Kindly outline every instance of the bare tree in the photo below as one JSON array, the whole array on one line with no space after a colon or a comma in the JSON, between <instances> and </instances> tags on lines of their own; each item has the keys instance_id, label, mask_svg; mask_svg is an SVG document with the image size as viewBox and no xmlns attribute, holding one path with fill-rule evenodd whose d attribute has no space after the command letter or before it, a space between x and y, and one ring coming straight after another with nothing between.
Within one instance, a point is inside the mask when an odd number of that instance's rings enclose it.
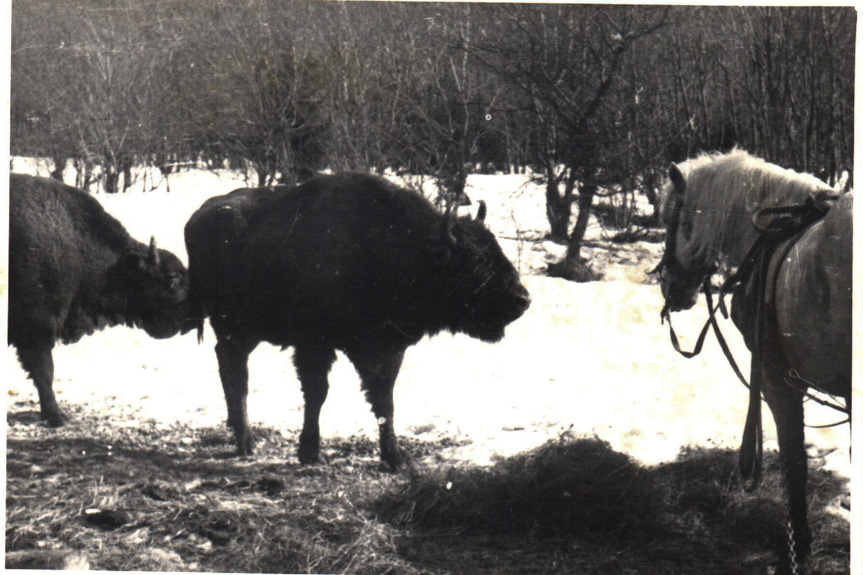
<instances>
[{"instance_id":1,"label":"bare tree","mask_svg":"<svg viewBox=\"0 0 863 575\"><path fill-rule=\"evenodd\" d=\"M853 7L672 7L594 5L343 3L230 0L196 3L155 0L33 0L13 5L11 130L13 153L51 156L60 170L71 157L84 185L92 168L100 167L110 192L130 183L132 162L151 163L166 171L178 163L206 160L211 165L247 166L259 184L296 179L298 171L323 167L424 172L457 197L475 166L529 165L544 181L550 236L568 244L569 255L559 271L568 277L580 260L581 244L596 191L643 189L652 194L666 165L697 153L739 145L774 162L831 178L852 167L855 22ZM579 206L574 227L572 204Z\"/></svg>"},{"instance_id":2,"label":"bare tree","mask_svg":"<svg viewBox=\"0 0 863 575\"><path fill-rule=\"evenodd\" d=\"M493 38L476 46L475 51L483 63L521 91L527 99L538 126L533 156L536 167L545 176L547 213L554 237L568 241L567 257L550 272L574 280L585 276L580 252L594 196L606 172L616 173L615 167L619 159L613 143L619 137L622 119L608 104L618 83L624 54L641 39L653 33L663 25L668 10L642 7L602 6L543 6L505 5L491 9L502 29ZM572 232L568 232L570 208L573 198L578 206L578 216Z\"/></svg>"}]
</instances>

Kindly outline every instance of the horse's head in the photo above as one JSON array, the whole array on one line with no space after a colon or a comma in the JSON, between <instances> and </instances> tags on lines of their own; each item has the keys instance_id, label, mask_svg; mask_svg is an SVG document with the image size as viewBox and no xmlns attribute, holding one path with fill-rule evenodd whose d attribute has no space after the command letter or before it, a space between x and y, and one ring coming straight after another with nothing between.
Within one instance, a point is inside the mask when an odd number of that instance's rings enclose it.
<instances>
[{"instance_id":1,"label":"horse's head","mask_svg":"<svg viewBox=\"0 0 863 575\"><path fill-rule=\"evenodd\" d=\"M662 259L654 272L659 274L661 290L666 302L666 310L671 311L687 310L693 307L697 301L698 291L707 276L711 275L717 268L716 258L710 255L704 243L699 240L697 232L699 210L688 206L686 202L686 179L678 166L673 163L668 171L670 179L664 191L661 212L662 218L666 226L666 244Z\"/></svg>"}]
</instances>

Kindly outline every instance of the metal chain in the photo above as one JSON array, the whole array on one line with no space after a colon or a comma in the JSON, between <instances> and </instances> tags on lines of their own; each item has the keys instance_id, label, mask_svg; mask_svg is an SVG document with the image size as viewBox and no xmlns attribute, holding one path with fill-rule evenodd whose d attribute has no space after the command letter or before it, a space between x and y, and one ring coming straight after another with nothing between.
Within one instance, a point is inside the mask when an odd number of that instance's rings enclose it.
<instances>
[{"instance_id":1,"label":"metal chain","mask_svg":"<svg viewBox=\"0 0 863 575\"><path fill-rule=\"evenodd\" d=\"M780 454L780 468L782 489L784 493L788 516L788 520L786 525L786 529L788 542L788 555L790 571L791 575L800 575L800 565L798 564L795 544L794 531L792 523L791 505L790 502L786 471L786 463L782 459Z\"/></svg>"},{"instance_id":2,"label":"metal chain","mask_svg":"<svg viewBox=\"0 0 863 575\"><path fill-rule=\"evenodd\" d=\"M791 575L798 575L798 570L799 568L796 555L794 535L794 531L790 517L787 523L787 529L789 552L789 562L791 571Z\"/></svg>"}]
</instances>

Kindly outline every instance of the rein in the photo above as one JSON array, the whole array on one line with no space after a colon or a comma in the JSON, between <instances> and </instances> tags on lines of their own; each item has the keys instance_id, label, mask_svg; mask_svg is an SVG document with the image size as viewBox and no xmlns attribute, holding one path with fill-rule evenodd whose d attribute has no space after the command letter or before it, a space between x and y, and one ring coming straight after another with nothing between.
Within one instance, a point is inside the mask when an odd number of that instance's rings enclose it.
<instances>
[{"instance_id":1,"label":"rein","mask_svg":"<svg viewBox=\"0 0 863 575\"><path fill-rule=\"evenodd\" d=\"M753 490L760 481L763 452L761 406L761 395L764 340L770 337L767 317L771 312L765 300L769 263L781 242L799 234L822 217L829 210L830 202L810 197L802 204L761 209L753 215L752 222L759 236L736 271L720 287L718 304L714 307L710 280L717 269L716 265L709 269L702 284L708 307L708 317L692 351L683 351L671 323L670 304L667 298L660 314L662 322L668 319L670 338L673 348L687 359L700 354L708 330L711 325L723 352L738 379L749 389L750 398L741 446L739 466L744 479L752 481L743 488ZM724 301L725 294L745 284L754 277L754 297L746 303L754 307L754 326L751 345L752 352L751 385L747 381L733 357L716 320L717 308L726 319L728 314ZM818 387L803 379L791 368L784 378L785 382L804 397L847 414L848 419L821 427L832 427L850 421L850 410L834 402L822 400L809 391L809 386L820 391ZM679 204L666 233L676 237L667 237L665 254L652 273L661 273L663 269L680 267L674 256L680 209ZM760 224L761 217L778 216L765 225Z\"/></svg>"},{"instance_id":2,"label":"rein","mask_svg":"<svg viewBox=\"0 0 863 575\"><path fill-rule=\"evenodd\" d=\"M700 332L693 351L682 350L671 322L670 306L667 300L660 314L662 323L668 320L671 346L684 357L692 358L701 352L708 329L712 326L718 342L727 360L738 378L747 388L751 387L734 359L716 320L715 314L718 308L724 318L728 319L728 313L724 300L725 295L751 277L761 267L760 274L766 274L766 266L778 242L800 233L824 216L830 208L830 203L810 197L804 203L778 207L764 208L754 213L751 221L760 235L736 271L720 287L718 304L714 307L711 286L711 280L716 271L715 267L709 270L702 284L702 289L708 305L708 318ZM851 416L849 409L836 401L832 402L821 399L806 389L811 387L826 395L830 395L811 382L805 380L793 368L786 374L785 381L808 399ZM668 254L673 252L673 243L670 251L667 246L659 265L649 273L656 273L667 267L676 267ZM761 218L771 215L786 216L775 219L766 226L758 222ZM849 420L839 422L817 428L841 425ZM763 316L763 310L757 308L756 315ZM676 224L673 231L676 236Z\"/></svg>"},{"instance_id":3,"label":"rein","mask_svg":"<svg viewBox=\"0 0 863 575\"><path fill-rule=\"evenodd\" d=\"M714 272L710 272L702 284L702 290L707 300L709 316L700 332L693 351L686 351L681 348L678 338L672 324L669 307L667 301L661 313L661 319L662 323L668 322L671 343L673 348L684 357L688 359L697 356L701 352L708 329L712 326L718 342L729 363L740 381L749 389L750 386L742 372L739 368L722 333L716 320L716 310L718 309L724 318L728 317L723 298L726 289L730 284L727 280L720 289L720 297L719 302L715 307L713 303L711 281Z\"/></svg>"}]
</instances>

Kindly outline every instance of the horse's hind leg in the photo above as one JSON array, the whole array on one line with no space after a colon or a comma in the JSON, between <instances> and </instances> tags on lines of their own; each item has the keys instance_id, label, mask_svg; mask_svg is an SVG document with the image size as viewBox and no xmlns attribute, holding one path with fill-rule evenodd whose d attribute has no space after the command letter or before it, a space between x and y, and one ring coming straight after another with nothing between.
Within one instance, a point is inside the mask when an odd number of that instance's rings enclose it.
<instances>
[{"instance_id":1,"label":"horse's hind leg","mask_svg":"<svg viewBox=\"0 0 863 575\"><path fill-rule=\"evenodd\" d=\"M776 426L780 453L780 459L789 512L789 563L802 563L809 554L812 538L807 519L806 485L808 473L804 431L804 417L802 395L781 379L781 371L775 369L770 373L764 373L764 397L773 415Z\"/></svg>"},{"instance_id":2,"label":"horse's hind leg","mask_svg":"<svg viewBox=\"0 0 863 575\"><path fill-rule=\"evenodd\" d=\"M60 427L65 421L65 417L60 410L56 400L53 388L54 367L52 353L53 344L32 343L27 345L16 346L18 358L23 367L28 373L33 381L38 392L42 417L53 427Z\"/></svg>"}]
</instances>

